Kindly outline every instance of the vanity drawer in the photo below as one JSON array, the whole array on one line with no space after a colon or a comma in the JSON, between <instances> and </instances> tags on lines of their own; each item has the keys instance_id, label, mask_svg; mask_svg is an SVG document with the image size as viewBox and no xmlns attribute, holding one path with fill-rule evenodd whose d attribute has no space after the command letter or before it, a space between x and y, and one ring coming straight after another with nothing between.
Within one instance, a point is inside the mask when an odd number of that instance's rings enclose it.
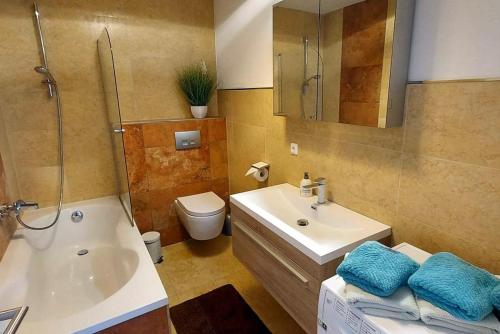
<instances>
[{"instance_id":1,"label":"vanity drawer","mask_svg":"<svg viewBox=\"0 0 500 334\"><path fill-rule=\"evenodd\" d=\"M316 333L317 305L319 294L320 282L309 274L255 231L238 219L233 219L233 253L259 280L271 294L287 311L308 333Z\"/></svg>"},{"instance_id":2,"label":"vanity drawer","mask_svg":"<svg viewBox=\"0 0 500 334\"><path fill-rule=\"evenodd\" d=\"M232 220L245 225L259 235L288 258L298 265L301 268L318 281L321 282L335 275L336 269L344 257L333 260L322 265L318 264L272 231L266 227L235 205L231 203L231 210Z\"/></svg>"}]
</instances>

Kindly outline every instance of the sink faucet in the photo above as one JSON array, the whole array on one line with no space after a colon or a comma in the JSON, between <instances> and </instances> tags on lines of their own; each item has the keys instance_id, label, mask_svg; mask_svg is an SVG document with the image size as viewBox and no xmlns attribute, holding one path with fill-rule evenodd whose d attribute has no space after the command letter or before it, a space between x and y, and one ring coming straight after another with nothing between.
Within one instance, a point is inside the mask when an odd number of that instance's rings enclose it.
<instances>
[{"instance_id":1,"label":"sink faucet","mask_svg":"<svg viewBox=\"0 0 500 334\"><path fill-rule=\"evenodd\" d=\"M312 205L311 207L315 210L317 209L317 205L325 204L327 203L326 194L326 190L327 182L325 178L321 177L320 177L316 179L315 179L313 183L309 185L304 186L304 188L309 189L317 189L317 202Z\"/></svg>"},{"instance_id":2,"label":"sink faucet","mask_svg":"<svg viewBox=\"0 0 500 334\"><path fill-rule=\"evenodd\" d=\"M11 204L4 204L0 205L0 220L5 217L11 212L16 212L14 213L19 214L23 209L30 208L38 209L38 203L34 202L21 200L18 200Z\"/></svg>"}]
</instances>

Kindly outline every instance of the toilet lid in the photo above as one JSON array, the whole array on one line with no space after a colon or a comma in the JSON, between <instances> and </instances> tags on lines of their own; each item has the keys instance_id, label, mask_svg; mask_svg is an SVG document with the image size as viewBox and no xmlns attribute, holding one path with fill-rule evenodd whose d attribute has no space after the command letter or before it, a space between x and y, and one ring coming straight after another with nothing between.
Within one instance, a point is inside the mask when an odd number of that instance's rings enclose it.
<instances>
[{"instance_id":1,"label":"toilet lid","mask_svg":"<svg viewBox=\"0 0 500 334\"><path fill-rule=\"evenodd\" d=\"M201 217L209 216L217 214L223 211L225 207L225 202L214 193L211 192L204 193L188 196L178 198L178 201L187 214L194 216Z\"/></svg>"}]
</instances>

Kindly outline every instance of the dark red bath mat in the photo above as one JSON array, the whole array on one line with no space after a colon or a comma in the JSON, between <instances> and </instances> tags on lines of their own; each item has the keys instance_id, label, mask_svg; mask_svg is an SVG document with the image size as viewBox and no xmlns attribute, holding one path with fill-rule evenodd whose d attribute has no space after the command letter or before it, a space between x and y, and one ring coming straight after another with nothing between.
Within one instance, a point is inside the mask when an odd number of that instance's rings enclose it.
<instances>
[{"instance_id":1,"label":"dark red bath mat","mask_svg":"<svg viewBox=\"0 0 500 334\"><path fill-rule=\"evenodd\" d=\"M170 309L170 314L172 322L178 334L232 334L230 333L246 334L271 333L255 313L232 285L228 284L202 295L175 306Z\"/></svg>"}]
</instances>

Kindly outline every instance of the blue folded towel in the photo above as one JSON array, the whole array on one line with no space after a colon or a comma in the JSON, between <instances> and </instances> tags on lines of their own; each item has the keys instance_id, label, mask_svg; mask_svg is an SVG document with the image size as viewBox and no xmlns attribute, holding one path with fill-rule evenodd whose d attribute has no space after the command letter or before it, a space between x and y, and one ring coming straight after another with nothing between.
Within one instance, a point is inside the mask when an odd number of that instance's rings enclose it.
<instances>
[{"instance_id":1,"label":"blue folded towel","mask_svg":"<svg viewBox=\"0 0 500 334\"><path fill-rule=\"evenodd\" d=\"M347 258L341 263L337 269L337 274L341 276L345 281L365 291L380 297L390 296L400 287L406 285L408 279L420 266L408 256L394 250L374 241L367 241L353 250Z\"/></svg>"},{"instance_id":2,"label":"blue folded towel","mask_svg":"<svg viewBox=\"0 0 500 334\"><path fill-rule=\"evenodd\" d=\"M498 310L500 310L500 281L492 291L491 296L491 301L494 307Z\"/></svg>"},{"instance_id":3,"label":"blue folded towel","mask_svg":"<svg viewBox=\"0 0 500 334\"><path fill-rule=\"evenodd\" d=\"M472 265L450 253L443 252L431 256L409 280L408 284L417 296L446 311L458 318L471 321L479 321L492 312L491 294L497 283L498 279L486 271Z\"/></svg>"}]
</instances>

